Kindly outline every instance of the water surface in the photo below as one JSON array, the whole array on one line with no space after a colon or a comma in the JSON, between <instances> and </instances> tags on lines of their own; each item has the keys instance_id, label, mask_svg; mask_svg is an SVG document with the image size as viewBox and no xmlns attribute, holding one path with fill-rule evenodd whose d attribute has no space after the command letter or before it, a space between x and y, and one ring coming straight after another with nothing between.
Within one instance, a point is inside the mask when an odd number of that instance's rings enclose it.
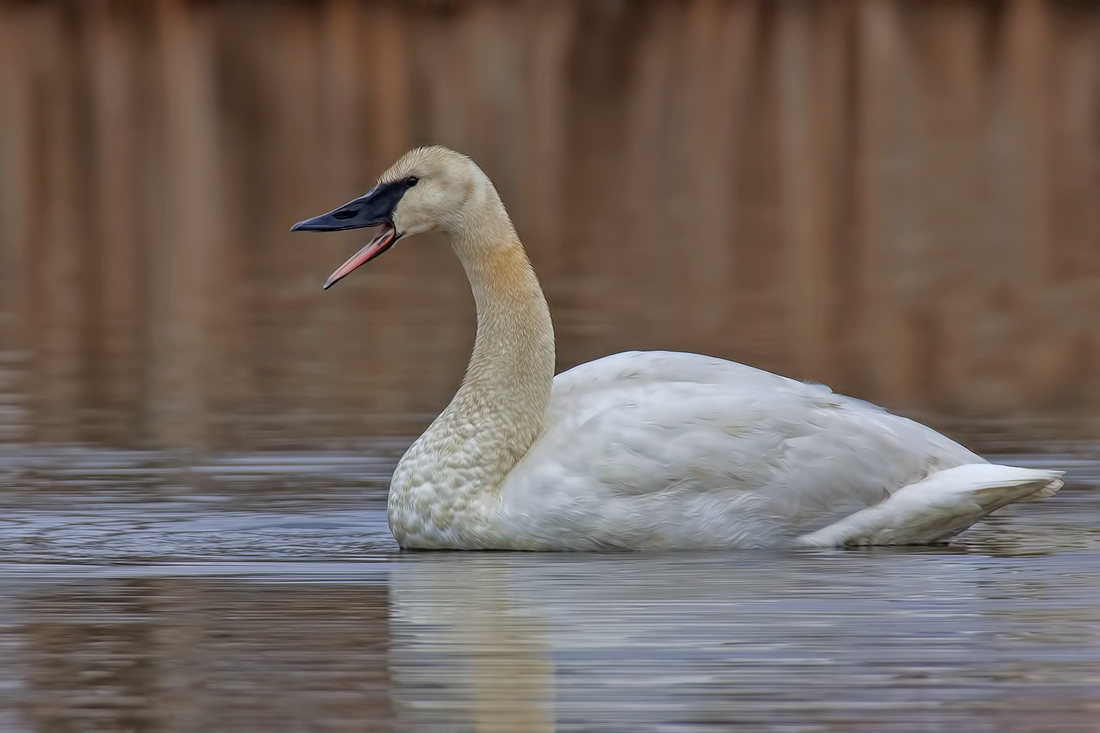
<instances>
[{"instance_id":1,"label":"water surface","mask_svg":"<svg viewBox=\"0 0 1100 733\"><path fill-rule=\"evenodd\" d=\"M758 731L1097 731L1100 704L1100 463L1071 456L1014 456L1017 464L1066 466L1072 482L1053 500L1010 507L945 548L683 554L565 555L399 553L385 525L383 490L402 444L377 443L362 453L253 453L200 459L149 452L7 446L0 452L0 730L362 731Z\"/></svg>"}]
</instances>

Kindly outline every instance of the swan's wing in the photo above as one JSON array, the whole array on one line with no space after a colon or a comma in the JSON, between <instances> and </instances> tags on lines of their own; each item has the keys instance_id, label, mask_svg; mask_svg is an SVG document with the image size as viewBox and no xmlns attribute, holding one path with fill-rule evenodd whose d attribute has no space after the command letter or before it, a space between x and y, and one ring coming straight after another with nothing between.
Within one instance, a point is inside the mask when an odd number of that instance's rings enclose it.
<instances>
[{"instance_id":1,"label":"swan's wing","mask_svg":"<svg viewBox=\"0 0 1100 733\"><path fill-rule=\"evenodd\" d=\"M713 498L715 506L749 502L760 512L793 526L810 527L881 500L887 494L938 469L982 460L931 429L863 402L837 395L823 385L802 383L731 362L688 354L636 351L588 363L555 379L546 430L505 482L506 499L517 505L551 504L577 513L621 506L625 521L640 521L628 515L641 507L666 512L661 521L668 526L670 508L678 504L699 508L699 499Z\"/></svg>"}]
</instances>

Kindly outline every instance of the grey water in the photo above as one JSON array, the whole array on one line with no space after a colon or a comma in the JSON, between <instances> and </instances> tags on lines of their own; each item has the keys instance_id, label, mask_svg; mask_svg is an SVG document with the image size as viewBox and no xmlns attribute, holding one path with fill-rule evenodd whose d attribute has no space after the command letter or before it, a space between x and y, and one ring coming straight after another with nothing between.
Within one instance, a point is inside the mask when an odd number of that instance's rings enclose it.
<instances>
[{"instance_id":1,"label":"grey water","mask_svg":"<svg viewBox=\"0 0 1100 733\"><path fill-rule=\"evenodd\" d=\"M1006 508L945 547L694 554L545 555L399 552L385 525L385 486L403 444L393 440L353 452L267 452L199 458L153 452L7 445L0 454L0 731L726 731L1100 731L1100 461L1076 455L1012 455L1015 464L1067 468L1068 486L1054 499Z\"/></svg>"}]
</instances>

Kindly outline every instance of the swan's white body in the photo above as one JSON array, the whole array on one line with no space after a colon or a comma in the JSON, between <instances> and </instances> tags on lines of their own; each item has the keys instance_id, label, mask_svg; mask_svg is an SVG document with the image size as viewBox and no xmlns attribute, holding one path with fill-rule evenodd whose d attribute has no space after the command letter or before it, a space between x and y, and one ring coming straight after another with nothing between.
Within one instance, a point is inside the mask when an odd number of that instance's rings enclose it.
<instances>
[{"instance_id":1,"label":"swan's white body","mask_svg":"<svg viewBox=\"0 0 1100 733\"><path fill-rule=\"evenodd\" d=\"M803 383L740 364L695 354L663 352L627 352L586 363L555 377L542 433L494 491L463 492L460 487L478 483L480 468L477 452L451 454L450 482L442 486L416 473L419 466L436 464L429 438L409 450L393 480L402 493L391 494L391 523L404 546L441 548L472 547L535 550L684 549L695 550L775 546L791 543L810 545L876 544L860 533L826 535L827 528L938 472L961 466L999 471L1013 484L1025 483L1024 496L1054 493L1056 473L990 465L985 460L928 427L865 402L838 395L823 385ZM881 537L880 544L934 543L965 529L991 508L955 529L952 519L960 514L956 501L935 508L924 501L919 508L930 511L915 538ZM397 498L411 494L424 509L410 510ZM997 474L977 471L966 477L978 483ZM914 512L896 525L919 527Z\"/></svg>"},{"instance_id":2,"label":"swan's white body","mask_svg":"<svg viewBox=\"0 0 1100 733\"><path fill-rule=\"evenodd\" d=\"M807 384L733 362L687 353L627 352L584 364L555 378L544 432L504 481L501 491L501 516L509 530L535 548L708 548L773 546L883 500L884 490L903 487L943 468L983 461L971 452L918 423L889 414L875 406L834 394L824 385Z\"/></svg>"},{"instance_id":3,"label":"swan's white body","mask_svg":"<svg viewBox=\"0 0 1100 733\"><path fill-rule=\"evenodd\" d=\"M397 541L405 548L553 550L654 549L688 550L785 545L910 544L944 541L1005 503L1049 496L1061 486L1060 473L993 465L932 429L817 385L799 382L736 363L694 354L633 351L596 360L554 377L554 338L549 313L538 283L495 189L481 170L466 157L439 147L411 151L383 176L380 187L404 180L414 185L392 212L393 229L403 234L441 228L448 232L472 284L478 313L478 334L466 378L452 402L402 458L391 481L387 517ZM372 256L359 254L337 272L344 274Z\"/></svg>"}]
</instances>

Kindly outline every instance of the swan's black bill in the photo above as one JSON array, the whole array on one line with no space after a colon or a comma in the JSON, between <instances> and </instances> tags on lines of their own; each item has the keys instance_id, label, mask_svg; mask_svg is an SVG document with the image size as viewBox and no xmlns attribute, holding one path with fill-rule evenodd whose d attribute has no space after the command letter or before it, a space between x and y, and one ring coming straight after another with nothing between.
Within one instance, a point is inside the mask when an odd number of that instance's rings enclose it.
<instances>
[{"instance_id":1,"label":"swan's black bill","mask_svg":"<svg viewBox=\"0 0 1100 733\"><path fill-rule=\"evenodd\" d=\"M392 222L393 214L404 193L409 187L405 181L376 185L366 194L328 213L299 222L292 227L291 231L337 231L376 226L383 226L378 235L330 275L323 287L326 290L355 269L388 250L400 237Z\"/></svg>"},{"instance_id":2,"label":"swan's black bill","mask_svg":"<svg viewBox=\"0 0 1100 733\"><path fill-rule=\"evenodd\" d=\"M404 181L377 185L366 194L328 213L299 222L292 227L291 231L338 231L350 229L378 226L392 220L393 214L402 197L408 188Z\"/></svg>"}]
</instances>

